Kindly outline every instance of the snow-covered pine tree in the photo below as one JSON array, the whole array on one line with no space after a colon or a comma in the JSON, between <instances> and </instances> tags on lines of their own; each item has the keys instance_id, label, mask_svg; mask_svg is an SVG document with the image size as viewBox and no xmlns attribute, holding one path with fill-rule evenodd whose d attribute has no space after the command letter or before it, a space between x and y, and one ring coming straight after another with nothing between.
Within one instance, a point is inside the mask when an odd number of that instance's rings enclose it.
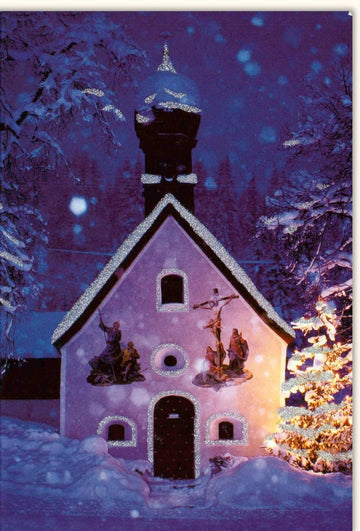
<instances>
[{"instance_id":1,"label":"snow-covered pine tree","mask_svg":"<svg viewBox=\"0 0 360 531\"><path fill-rule=\"evenodd\" d=\"M15 355L13 337L15 318L26 303L26 295L37 291L38 283L35 278L35 248L44 238L43 218L29 190L29 183L36 183L46 172L71 177L80 182L79 176L75 175L71 163L76 138L90 137L94 139L94 149L100 149L105 154L119 148L118 124L126 119L121 110L121 89L127 90L135 85L134 73L145 61L145 54L130 39L121 25L114 23L106 13L72 12L5 12L1 13L1 45L0 54L1 68L0 129L1 135L0 156L0 169L2 173L1 229L0 250L1 275L0 298L2 349L2 358Z\"/></svg>"},{"instance_id":2,"label":"snow-covered pine tree","mask_svg":"<svg viewBox=\"0 0 360 531\"><path fill-rule=\"evenodd\" d=\"M293 287L293 301L284 298L284 307L297 303L292 318L296 318L299 297L307 309L311 310L319 295L328 301L334 301L342 323L340 331L344 340L351 337L352 327L352 129L352 93L351 58L344 58L334 69L327 83L317 87L313 82L303 97L303 116L291 138L284 142L284 147L290 151L287 181L267 199L268 214L260 218L258 236L262 241L267 257L278 262L278 271L283 274L285 265L288 278Z\"/></svg>"},{"instance_id":3,"label":"snow-covered pine tree","mask_svg":"<svg viewBox=\"0 0 360 531\"><path fill-rule=\"evenodd\" d=\"M126 120L121 108L123 91L135 86L134 73L145 62L145 55L130 39L121 25L114 23L106 13L72 12L9 12L1 14L1 100L2 162L6 168L7 160L25 172L32 171L40 163L44 169L54 169L62 165L62 174L73 173L69 163L69 156L76 141L76 134L88 137L92 133L96 138L96 146L103 154L119 147L119 123Z\"/></svg>"},{"instance_id":4,"label":"snow-covered pine tree","mask_svg":"<svg viewBox=\"0 0 360 531\"><path fill-rule=\"evenodd\" d=\"M303 318L293 323L294 328L300 330L307 339L308 346L294 352L288 362L288 369L292 377L283 384L283 392L288 395L300 391L304 396L306 407L284 407L279 410L280 424L280 431L268 437L265 442L268 452L284 459L294 466L323 473L336 472L350 473L352 468L352 344L339 339L339 319L334 308L320 298L316 305L316 316Z\"/></svg>"},{"instance_id":5,"label":"snow-covered pine tree","mask_svg":"<svg viewBox=\"0 0 360 531\"><path fill-rule=\"evenodd\" d=\"M28 300L36 297L41 289L36 275L37 267L34 263L34 253L40 254L39 248L47 242L46 227L40 212L29 204L21 191L14 182L7 182L3 181L0 208L0 294L1 354L4 359L1 363L1 372L7 365L7 358L16 357L16 350L14 342L14 330L19 313L25 309Z\"/></svg>"},{"instance_id":6,"label":"snow-covered pine tree","mask_svg":"<svg viewBox=\"0 0 360 531\"><path fill-rule=\"evenodd\" d=\"M202 161L195 161L193 165L193 172L197 175L198 181L194 191L195 195L195 214L200 221L211 231L214 232L214 219L213 212L215 208L217 197L218 185L212 174L208 176L208 171L205 165Z\"/></svg>"},{"instance_id":7,"label":"snow-covered pine tree","mask_svg":"<svg viewBox=\"0 0 360 531\"><path fill-rule=\"evenodd\" d=\"M236 220L238 212L238 199L232 174L232 168L230 160L227 155L224 159L219 162L217 170L216 179L218 186L217 190L216 205L212 206L216 209L216 213L215 217L213 209L214 227L214 233L224 246L232 252L236 246L236 242L233 242L233 235L234 227L236 227Z\"/></svg>"}]
</instances>

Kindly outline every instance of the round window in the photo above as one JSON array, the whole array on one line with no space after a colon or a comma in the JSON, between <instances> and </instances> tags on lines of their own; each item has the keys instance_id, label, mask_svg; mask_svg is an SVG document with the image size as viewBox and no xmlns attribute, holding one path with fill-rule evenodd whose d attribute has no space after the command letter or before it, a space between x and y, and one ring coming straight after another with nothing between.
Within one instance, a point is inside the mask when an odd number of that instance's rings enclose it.
<instances>
[{"instance_id":1,"label":"round window","mask_svg":"<svg viewBox=\"0 0 360 531\"><path fill-rule=\"evenodd\" d=\"M174 344L165 344L156 348L151 357L151 364L154 371L159 374L166 376L177 376L182 373L187 369L189 362L188 358L182 347Z\"/></svg>"},{"instance_id":2,"label":"round window","mask_svg":"<svg viewBox=\"0 0 360 531\"><path fill-rule=\"evenodd\" d=\"M166 367L173 367L177 365L177 358L173 355L166 355L164 359L164 363Z\"/></svg>"}]
</instances>

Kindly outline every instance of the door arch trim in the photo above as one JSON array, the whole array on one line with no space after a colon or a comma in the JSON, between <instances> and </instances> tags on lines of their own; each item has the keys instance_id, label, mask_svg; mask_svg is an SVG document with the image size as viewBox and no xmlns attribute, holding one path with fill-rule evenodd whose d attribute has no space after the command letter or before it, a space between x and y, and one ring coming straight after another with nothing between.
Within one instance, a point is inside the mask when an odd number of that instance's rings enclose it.
<instances>
[{"instance_id":1,"label":"door arch trim","mask_svg":"<svg viewBox=\"0 0 360 531\"><path fill-rule=\"evenodd\" d=\"M194 456L195 478L199 477L200 473L200 405L197 399L191 394L183 391L173 390L172 391L160 392L151 399L148 409L148 430L147 439L148 461L154 466L154 409L157 402L167 396L179 396L188 399L193 404L195 412L194 425Z\"/></svg>"}]
</instances>

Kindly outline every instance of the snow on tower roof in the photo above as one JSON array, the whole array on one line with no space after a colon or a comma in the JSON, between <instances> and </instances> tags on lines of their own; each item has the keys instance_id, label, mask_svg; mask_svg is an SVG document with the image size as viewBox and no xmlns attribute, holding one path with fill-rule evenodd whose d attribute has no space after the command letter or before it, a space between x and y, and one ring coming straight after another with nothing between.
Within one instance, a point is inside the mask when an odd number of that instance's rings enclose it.
<instances>
[{"instance_id":1,"label":"snow on tower roof","mask_svg":"<svg viewBox=\"0 0 360 531\"><path fill-rule=\"evenodd\" d=\"M199 92L194 82L186 76L177 73L170 58L168 45L164 44L163 58L155 73L149 77L140 85L138 98L136 108L136 120L140 123L146 124L152 122L155 118L152 111L153 106L159 109L179 109L191 113L200 114L201 112Z\"/></svg>"},{"instance_id":2,"label":"snow on tower roof","mask_svg":"<svg viewBox=\"0 0 360 531\"><path fill-rule=\"evenodd\" d=\"M170 215L176 219L189 235L220 269L243 297L257 312L265 322L289 343L295 336L294 330L280 317L268 301L262 296L246 273L232 257L223 246L199 220L185 208L181 204L172 194L166 194L159 202L152 212L148 215L126 239L98 276L86 290L59 324L52 335L52 343L58 346L62 345L75 333L79 330L90 315L96 310L99 303L115 284L119 277L117 273L121 267L126 269L164 220Z\"/></svg>"}]
</instances>

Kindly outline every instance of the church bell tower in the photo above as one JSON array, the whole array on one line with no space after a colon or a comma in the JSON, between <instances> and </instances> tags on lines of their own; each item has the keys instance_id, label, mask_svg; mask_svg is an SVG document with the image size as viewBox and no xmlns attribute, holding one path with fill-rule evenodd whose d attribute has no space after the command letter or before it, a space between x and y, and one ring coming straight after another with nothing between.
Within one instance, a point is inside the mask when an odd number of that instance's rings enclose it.
<instances>
[{"instance_id":1,"label":"church bell tower","mask_svg":"<svg viewBox=\"0 0 360 531\"><path fill-rule=\"evenodd\" d=\"M140 142L140 147L145 155L145 172L142 176L143 192L145 200L145 215L149 214L163 196L167 193L171 193L189 210L194 213L194 188L197 182L197 176L192 173L192 150L197 144L196 136L199 128L201 111L198 91L193 81L186 77L177 73L171 61L167 44L165 43L162 62L155 73L144 81L140 87L139 99L135 111L135 129Z\"/></svg>"}]
</instances>

